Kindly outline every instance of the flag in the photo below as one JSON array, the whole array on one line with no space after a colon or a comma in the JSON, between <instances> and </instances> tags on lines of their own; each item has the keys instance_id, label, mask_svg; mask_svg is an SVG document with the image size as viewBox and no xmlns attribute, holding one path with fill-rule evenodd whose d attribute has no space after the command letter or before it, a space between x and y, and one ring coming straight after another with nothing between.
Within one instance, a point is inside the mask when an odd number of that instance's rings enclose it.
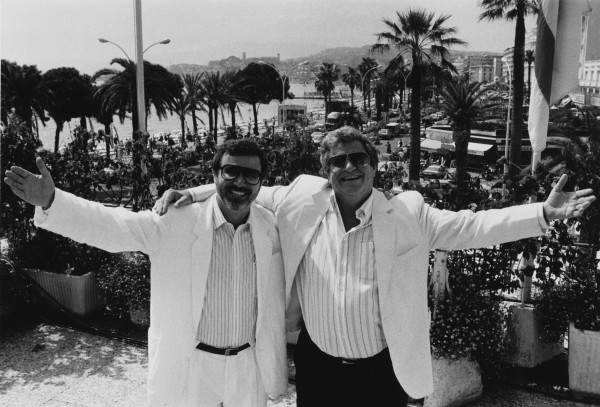
<instances>
[{"instance_id":1,"label":"flag","mask_svg":"<svg viewBox=\"0 0 600 407\"><path fill-rule=\"evenodd\" d=\"M549 108L571 91L578 87L578 76L582 34L582 22L584 7L587 3L583 0L540 0L539 5L539 12L537 22L537 36L535 54L535 75L531 80L531 86L529 108L528 129L533 151L532 171L546 145L549 114Z\"/></svg>"}]
</instances>

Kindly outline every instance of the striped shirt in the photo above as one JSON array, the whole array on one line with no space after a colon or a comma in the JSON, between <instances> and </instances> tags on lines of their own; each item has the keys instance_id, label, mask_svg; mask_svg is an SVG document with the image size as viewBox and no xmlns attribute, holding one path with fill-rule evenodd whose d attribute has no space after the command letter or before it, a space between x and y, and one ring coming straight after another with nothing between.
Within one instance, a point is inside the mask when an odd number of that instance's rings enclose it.
<instances>
[{"instance_id":1,"label":"striped shirt","mask_svg":"<svg viewBox=\"0 0 600 407\"><path fill-rule=\"evenodd\" d=\"M370 357L382 351L387 346L384 336L381 321L375 265L373 233L372 228L372 209L373 195L355 212L360 224L346 233L334 194L332 191L330 207L314 235L300 264L296 284L298 288L300 302L305 323L311 338L321 350L333 356L353 359Z\"/></svg>"},{"instance_id":2,"label":"striped shirt","mask_svg":"<svg viewBox=\"0 0 600 407\"><path fill-rule=\"evenodd\" d=\"M203 310L198 328L197 341L219 348L231 348L255 342L255 330L257 314L257 300L256 271L255 256L250 223L246 223L235 229L232 224L227 222L215 202L213 216L214 232L212 246L211 264L208 274Z\"/></svg>"}]
</instances>

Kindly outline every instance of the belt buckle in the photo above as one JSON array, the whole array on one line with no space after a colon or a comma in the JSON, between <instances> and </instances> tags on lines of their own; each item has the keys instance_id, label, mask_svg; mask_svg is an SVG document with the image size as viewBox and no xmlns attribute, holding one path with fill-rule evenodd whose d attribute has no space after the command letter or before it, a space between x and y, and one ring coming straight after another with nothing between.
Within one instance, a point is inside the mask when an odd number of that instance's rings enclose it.
<instances>
[{"instance_id":1,"label":"belt buckle","mask_svg":"<svg viewBox=\"0 0 600 407\"><path fill-rule=\"evenodd\" d=\"M342 364L353 365L355 364L355 362L351 360L346 359L342 359Z\"/></svg>"},{"instance_id":2,"label":"belt buckle","mask_svg":"<svg viewBox=\"0 0 600 407\"><path fill-rule=\"evenodd\" d=\"M225 350L224 356L230 356L234 350L235 349L228 348L226 349ZM234 354L235 356L235 353Z\"/></svg>"}]
</instances>

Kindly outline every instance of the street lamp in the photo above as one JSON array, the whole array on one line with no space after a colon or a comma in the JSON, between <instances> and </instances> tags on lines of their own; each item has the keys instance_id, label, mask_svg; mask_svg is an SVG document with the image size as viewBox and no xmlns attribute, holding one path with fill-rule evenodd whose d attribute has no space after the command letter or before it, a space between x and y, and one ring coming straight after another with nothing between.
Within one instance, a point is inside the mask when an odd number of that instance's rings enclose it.
<instances>
[{"instance_id":1,"label":"street lamp","mask_svg":"<svg viewBox=\"0 0 600 407\"><path fill-rule=\"evenodd\" d=\"M508 91L507 114L506 128L505 147L504 174L507 175L509 170L509 143L510 127L511 105L511 97L512 79L510 67L506 57L502 57L501 60L506 66L508 79L508 87L509 87Z\"/></svg>"},{"instance_id":2,"label":"street lamp","mask_svg":"<svg viewBox=\"0 0 600 407\"><path fill-rule=\"evenodd\" d=\"M364 94L364 81L367 75L373 70L381 68L381 65L376 65L378 66L375 66L366 71L364 75L362 75L361 80L361 89L363 92L363 96ZM369 110L370 108L370 102L369 104ZM363 97L364 99L364 96ZM365 109L366 111L366 108ZM369 119L370 121L370 118Z\"/></svg>"},{"instance_id":3,"label":"street lamp","mask_svg":"<svg viewBox=\"0 0 600 407\"><path fill-rule=\"evenodd\" d=\"M131 59L121 46L120 46L116 43L111 41L104 38L98 38L99 43L108 43L112 44L120 49L129 61L131 61ZM172 41L170 39L166 39L152 44L146 48L143 52L144 53L153 46L161 44L168 44Z\"/></svg>"},{"instance_id":4,"label":"street lamp","mask_svg":"<svg viewBox=\"0 0 600 407\"><path fill-rule=\"evenodd\" d=\"M140 54L137 48L139 58L136 59L143 62L137 64L136 69L136 90L137 100L138 122L137 124L139 129L145 132L146 131L145 120L145 111L144 80L143 59L142 57L145 52L152 47L159 44L168 44L172 41L170 39L166 39L152 44L145 49ZM126 57L128 61L133 62L129 56L124 50L123 48L116 43L104 38L98 38L99 43L109 43L120 49ZM138 41L141 43L141 20L139 20L140 29L136 31L136 49ZM136 10L136 15L138 14L138 10ZM139 14L141 15L141 10L139 10Z\"/></svg>"},{"instance_id":5,"label":"street lamp","mask_svg":"<svg viewBox=\"0 0 600 407\"><path fill-rule=\"evenodd\" d=\"M285 104L285 82L284 78L274 66L274 65L268 63L264 61L261 60L257 62L259 63L268 66L272 68L277 72L282 83L282 104ZM310 62L307 60L291 67L285 74L285 78L287 78L289 73L294 69L299 66L307 65Z\"/></svg>"}]
</instances>

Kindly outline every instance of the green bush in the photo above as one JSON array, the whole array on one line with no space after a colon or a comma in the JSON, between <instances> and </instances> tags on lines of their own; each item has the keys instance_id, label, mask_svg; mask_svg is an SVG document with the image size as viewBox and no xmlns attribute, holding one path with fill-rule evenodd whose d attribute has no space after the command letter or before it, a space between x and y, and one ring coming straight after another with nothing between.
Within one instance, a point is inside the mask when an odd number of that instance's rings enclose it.
<instances>
[{"instance_id":1,"label":"green bush","mask_svg":"<svg viewBox=\"0 0 600 407\"><path fill-rule=\"evenodd\" d=\"M111 259L101 266L97 274L97 279L103 293L103 300L107 314L113 316L120 318L129 318L129 314L130 308L149 309L150 301L150 262L147 256L139 252L125 252L112 255Z\"/></svg>"}]
</instances>

